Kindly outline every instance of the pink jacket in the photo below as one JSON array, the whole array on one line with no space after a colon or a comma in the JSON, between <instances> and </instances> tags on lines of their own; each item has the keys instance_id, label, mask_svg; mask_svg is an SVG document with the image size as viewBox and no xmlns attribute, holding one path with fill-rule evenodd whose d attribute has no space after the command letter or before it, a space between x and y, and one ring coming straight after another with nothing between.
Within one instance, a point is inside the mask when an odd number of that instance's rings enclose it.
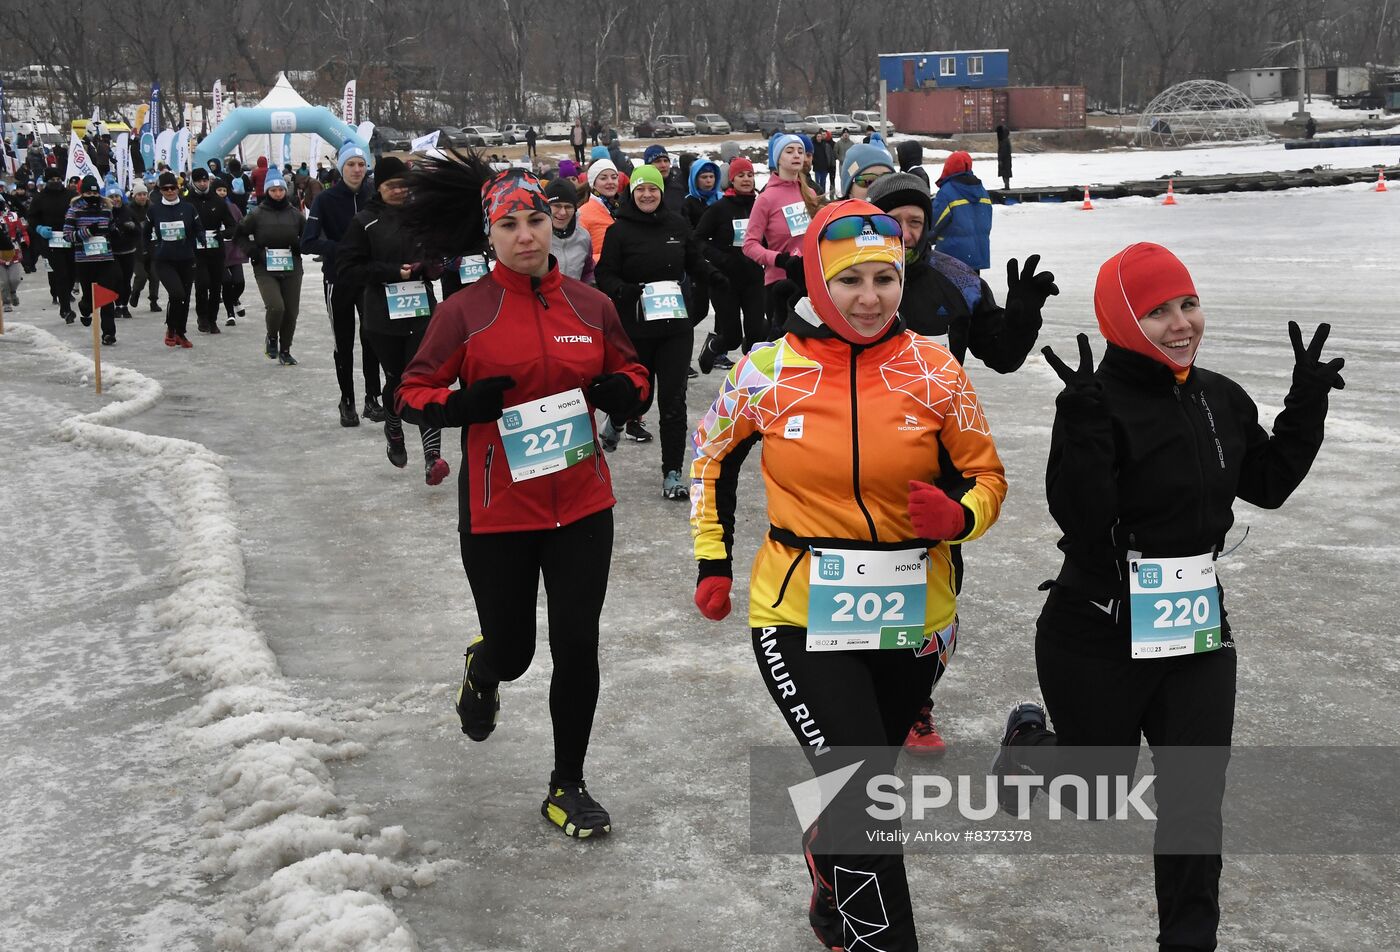
<instances>
[{"instance_id":1,"label":"pink jacket","mask_svg":"<svg viewBox=\"0 0 1400 952\"><path fill-rule=\"evenodd\" d=\"M749 219L742 247L744 255L764 267L764 285L770 285L785 278L786 274L775 262L779 253L800 255L803 242L802 233L792 234L783 207L803 203L799 182L783 180L775 174L755 200Z\"/></svg>"}]
</instances>

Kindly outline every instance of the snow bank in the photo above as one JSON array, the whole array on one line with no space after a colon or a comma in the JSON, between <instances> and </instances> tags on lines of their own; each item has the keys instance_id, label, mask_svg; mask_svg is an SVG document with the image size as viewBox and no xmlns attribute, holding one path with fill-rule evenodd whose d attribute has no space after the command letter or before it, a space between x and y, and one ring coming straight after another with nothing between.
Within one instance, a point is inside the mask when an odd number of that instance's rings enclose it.
<instances>
[{"instance_id":1,"label":"snow bank","mask_svg":"<svg viewBox=\"0 0 1400 952\"><path fill-rule=\"evenodd\" d=\"M432 884L442 863L425 860L400 826L375 831L366 809L337 796L329 765L364 753L334 720L308 712L282 676L276 658L250 615L236 510L222 458L199 443L119 429L115 426L153 407L163 396L159 382L124 367L104 366L104 389L114 399L95 411L65 419L55 429L56 438L93 450L126 452L146 458L173 501L180 548L171 555L177 588L155 608L157 620L169 633L164 646L169 667L200 682L208 693L183 719L187 742L211 765L208 799L195 817L203 858L199 868L223 886L218 908L223 925L214 938L215 948L248 952L286 949L391 952L416 949L414 935L399 919L387 897L405 895L408 886ZM29 324L14 324L6 331L87 384L93 372L92 362L49 333Z\"/></svg>"}]
</instances>

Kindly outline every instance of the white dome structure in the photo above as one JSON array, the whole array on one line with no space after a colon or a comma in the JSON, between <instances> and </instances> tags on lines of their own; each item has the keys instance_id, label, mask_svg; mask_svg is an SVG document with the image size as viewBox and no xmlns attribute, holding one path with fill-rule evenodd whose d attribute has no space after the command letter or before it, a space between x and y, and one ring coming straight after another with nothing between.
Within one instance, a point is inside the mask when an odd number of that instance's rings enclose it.
<instances>
[{"instance_id":1,"label":"white dome structure","mask_svg":"<svg viewBox=\"0 0 1400 952\"><path fill-rule=\"evenodd\" d=\"M1189 80L1170 87L1154 98L1141 115L1135 141L1140 145L1176 147L1207 142L1236 141L1268 137L1268 132L1251 98L1232 86L1213 80Z\"/></svg>"}]
</instances>

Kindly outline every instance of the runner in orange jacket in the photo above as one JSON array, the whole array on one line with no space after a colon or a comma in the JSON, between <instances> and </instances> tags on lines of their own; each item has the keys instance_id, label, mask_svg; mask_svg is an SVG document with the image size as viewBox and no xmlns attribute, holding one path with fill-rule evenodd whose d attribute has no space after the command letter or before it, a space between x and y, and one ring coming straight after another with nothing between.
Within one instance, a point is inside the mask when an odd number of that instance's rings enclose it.
<instances>
[{"instance_id":1,"label":"runner in orange jacket","mask_svg":"<svg viewBox=\"0 0 1400 952\"><path fill-rule=\"evenodd\" d=\"M797 739L823 773L839 765L838 747L881 747L889 763L866 754L865 775L893 765L906 731L955 650L957 626L954 576L947 545L976 539L996 520L1007 487L985 415L962 367L944 346L906 330L897 315L905 260L898 223L865 201L840 201L819 211L803 240L807 297L798 303L781 339L755 348L734 367L694 436L692 519L699 573L695 602L705 616L718 621L729 613L737 478L745 457L760 438L770 529L752 568L749 611L755 653L766 684ZM807 857L814 890L808 918L828 948L847 948L861 936L862 922L884 922L881 949L917 948L902 856L897 849L879 856L851 848L869 833L819 820L806 831ZM874 877L880 909L839 903L844 880L846 892ZM940 448L952 467L940 467Z\"/></svg>"}]
</instances>

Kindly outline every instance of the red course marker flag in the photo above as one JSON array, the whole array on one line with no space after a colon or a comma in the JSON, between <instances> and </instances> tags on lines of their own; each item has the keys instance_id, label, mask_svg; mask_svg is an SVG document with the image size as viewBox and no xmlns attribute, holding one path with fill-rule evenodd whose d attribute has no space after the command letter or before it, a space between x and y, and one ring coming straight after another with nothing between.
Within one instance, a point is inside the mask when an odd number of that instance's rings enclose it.
<instances>
[{"instance_id":1,"label":"red course marker flag","mask_svg":"<svg viewBox=\"0 0 1400 952\"><path fill-rule=\"evenodd\" d=\"M107 288L99 284L94 283L92 288L93 308L97 309L116 302L120 295L115 291Z\"/></svg>"}]
</instances>

